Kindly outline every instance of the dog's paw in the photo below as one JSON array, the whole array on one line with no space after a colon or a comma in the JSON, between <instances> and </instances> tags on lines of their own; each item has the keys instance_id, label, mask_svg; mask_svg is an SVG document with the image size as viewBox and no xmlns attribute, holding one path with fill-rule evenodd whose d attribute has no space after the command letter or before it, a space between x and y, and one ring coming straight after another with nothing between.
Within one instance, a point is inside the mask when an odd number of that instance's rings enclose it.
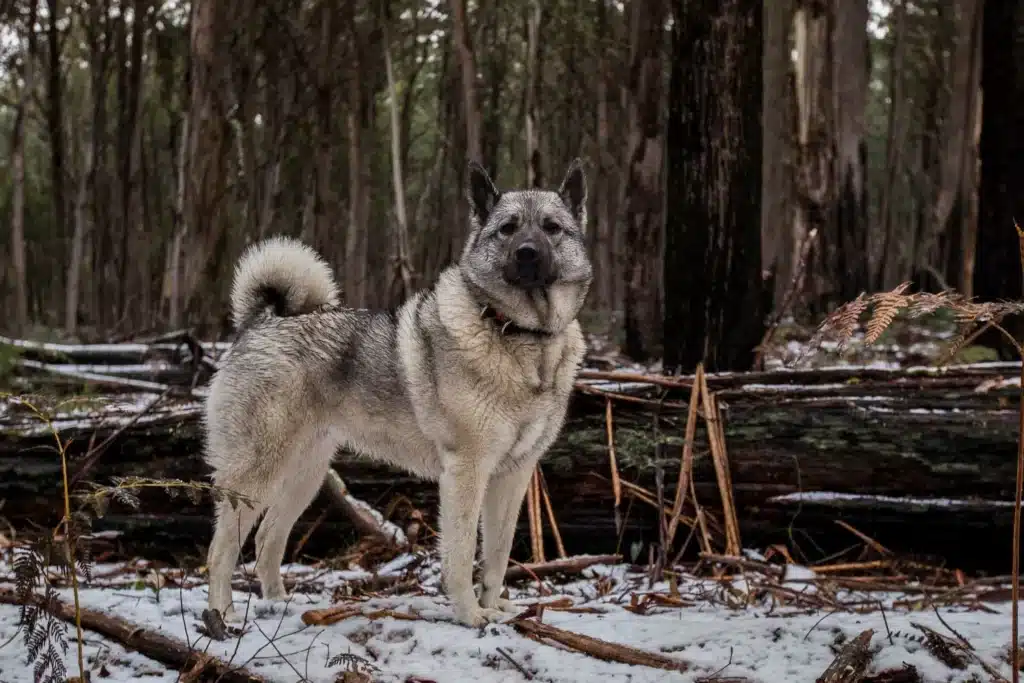
<instances>
[{"instance_id":1,"label":"dog's paw","mask_svg":"<svg viewBox=\"0 0 1024 683\"><path fill-rule=\"evenodd\" d=\"M486 608L475 604L465 608L456 607L455 612L456 619L464 625L474 628L478 628L487 624L504 620L510 617L508 613L496 608Z\"/></svg>"},{"instance_id":2,"label":"dog's paw","mask_svg":"<svg viewBox=\"0 0 1024 683\"><path fill-rule=\"evenodd\" d=\"M481 599L481 604L485 609L492 608L506 613L517 614L523 611L524 608L520 606L508 599L498 597L494 598L485 595L485 599Z\"/></svg>"},{"instance_id":3,"label":"dog's paw","mask_svg":"<svg viewBox=\"0 0 1024 683\"><path fill-rule=\"evenodd\" d=\"M235 610L233 605L229 604L226 608L220 611L221 619L226 623L240 623L242 620L240 616Z\"/></svg>"},{"instance_id":4,"label":"dog's paw","mask_svg":"<svg viewBox=\"0 0 1024 683\"><path fill-rule=\"evenodd\" d=\"M291 595L282 586L276 589L270 589L265 592L263 598L265 601L276 602L280 602L287 601Z\"/></svg>"}]
</instances>

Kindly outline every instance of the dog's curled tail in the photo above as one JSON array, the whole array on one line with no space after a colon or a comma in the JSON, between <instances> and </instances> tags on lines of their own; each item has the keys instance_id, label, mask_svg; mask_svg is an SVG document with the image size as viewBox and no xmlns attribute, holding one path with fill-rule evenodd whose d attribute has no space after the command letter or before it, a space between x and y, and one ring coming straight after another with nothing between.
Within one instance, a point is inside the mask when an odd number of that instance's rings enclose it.
<instances>
[{"instance_id":1,"label":"dog's curled tail","mask_svg":"<svg viewBox=\"0 0 1024 683\"><path fill-rule=\"evenodd\" d=\"M295 239L277 236L249 246L236 264L231 295L231 308L235 328L243 327L256 316L269 309L274 316L290 316L311 312L321 306L338 304L338 291L332 271L328 265L314 249Z\"/></svg>"}]
</instances>

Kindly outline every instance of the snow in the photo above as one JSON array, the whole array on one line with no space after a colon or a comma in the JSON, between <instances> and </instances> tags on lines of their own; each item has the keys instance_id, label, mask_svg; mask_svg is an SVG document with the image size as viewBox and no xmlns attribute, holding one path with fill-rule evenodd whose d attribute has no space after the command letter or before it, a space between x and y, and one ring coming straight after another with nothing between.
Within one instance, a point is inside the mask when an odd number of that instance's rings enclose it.
<instances>
[{"instance_id":1,"label":"snow","mask_svg":"<svg viewBox=\"0 0 1024 683\"><path fill-rule=\"evenodd\" d=\"M767 503L784 503L825 504L829 505L844 504L875 508L881 506L941 509L983 509L1011 507L1015 504L1012 500L935 498L903 496L897 497L882 495L821 491L805 491L776 496L768 499Z\"/></svg>"},{"instance_id":2,"label":"snow","mask_svg":"<svg viewBox=\"0 0 1024 683\"><path fill-rule=\"evenodd\" d=\"M872 672L912 664L928 682L958 683L988 679L978 663L959 671L948 668L923 647L913 622L952 636L944 622L970 642L979 657L1008 677L1009 604L987 602L985 610L953 606L914 612L900 606L901 593L837 593L837 599L851 603L847 610L816 610L780 604L756 591L758 576L732 578L732 586L686 575L678 577L676 599L686 607L651 606L641 615L628 610L631 598L650 592L669 594L668 584L647 585L646 577L623 566L595 566L571 583L552 587L552 594L539 599L535 582L512 592L519 605L570 598L575 607L590 608L582 613L545 609L542 621L562 629L672 657L690 665L684 673L607 662L565 648L528 639L504 623L473 630L454 623L448 600L437 592L437 563L429 560L416 571L422 589L410 595L348 599L366 615L385 608L413 618L355 616L327 626L305 626L300 617L307 610L331 607L333 590L370 574L357 568L340 571L286 564L285 576L317 586L314 592L295 592L287 603L269 603L242 592L235 592L236 609L247 616L242 636L214 642L197 630L206 601L206 586L198 579L159 581L139 581L140 574L155 571L141 562L124 574L97 565L93 576L104 576L81 590L82 606L116 615L175 638L274 681L333 682L346 667L330 660L344 652L367 661L374 681L404 681L416 677L429 681L513 682L526 679L502 651L539 681L573 683L599 680L605 683L694 682L717 675L764 683L815 681L834 658L836 646L869 628L874 630ZM87 662L104 652L107 682L177 680L164 666L86 631L85 648ZM25 662L24 642L17 632L17 607L0 606L0 644L14 638L0 649L0 682L27 680L31 669ZM814 592L817 577L811 568L790 565L783 574L786 589ZM382 572L404 573L419 558L406 555L395 559ZM870 601L886 608L859 613L851 604ZM75 675L75 645L70 643L67 658L70 674ZM72 601L70 589L60 589L61 600ZM0 565L0 578L10 570Z\"/></svg>"}]
</instances>

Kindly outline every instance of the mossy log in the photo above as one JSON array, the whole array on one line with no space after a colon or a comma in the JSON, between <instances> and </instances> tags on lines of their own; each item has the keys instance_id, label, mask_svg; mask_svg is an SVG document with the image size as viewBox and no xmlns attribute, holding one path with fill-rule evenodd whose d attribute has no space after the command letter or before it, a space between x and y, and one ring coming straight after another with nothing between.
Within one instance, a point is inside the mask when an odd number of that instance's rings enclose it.
<instances>
[{"instance_id":1,"label":"mossy log","mask_svg":"<svg viewBox=\"0 0 1024 683\"><path fill-rule=\"evenodd\" d=\"M1007 569L1017 442L1018 364L1000 363L957 368L903 371L850 369L709 376L709 386L719 395L736 504L746 546L796 542L810 555L837 550L857 541L832 522L841 518L895 550L921 555L941 555L957 566L1000 571ZM652 507L638 501L624 501L625 527L619 535L612 508L605 405L612 400L616 455L622 478L654 490L655 470L665 470L666 499L671 502L679 464L689 390L687 378L655 378L656 387L633 376L583 373L564 432L542 463L557 517L569 553L644 550L642 544L656 539ZM100 417L62 415L52 424L70 444L72 459L107 437L116 435L85 479L104 483L113 475L205 479L197 402L168 398L125 427L145 401L120 395L115 403L95 398L81 413L104 411ZM0 499L5 500L2 515L18 527L28 520L47 525L59 514L59 467L49 426L35 422L25 406L0 406ZM141 513L114 505L97 527L123 530L122 542L129 548L199 555L209 538L209 501L197 505L156 494L146 495ZM355 496L381 507L399 493L432 517L436 507L436 486L344 454L337 465ZM718 506L718 490L703 428L697 428L694 477L699 502L713 509ZM321 555L353 537L347 523L328 514L303 549ZM324 508L319 501L305 515L292 541L302 536Z\"/></svg>"}]
</instances>

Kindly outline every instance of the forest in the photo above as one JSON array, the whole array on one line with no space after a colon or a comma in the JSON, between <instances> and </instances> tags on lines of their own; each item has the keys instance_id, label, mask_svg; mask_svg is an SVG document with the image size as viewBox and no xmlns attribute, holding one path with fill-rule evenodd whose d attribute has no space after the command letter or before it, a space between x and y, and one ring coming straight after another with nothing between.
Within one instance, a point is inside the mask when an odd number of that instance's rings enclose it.
<instances>
[{"instance_id":1,"label":"forest","mask_svg":"<svg viewBox=\"0 0 1024 683\"><path fill-rule=\"evenodd\" d=\"M0 681L348 681L626 681L1018 683L1021 670L1018 624L1021 500L1024 481L1024 0L0 0ZM262 599L249 552L233 576L234 599L247 601L245 623L239 629L205 610L213 504L235 498L212 484L203 456L203 400L234 339L229 300L236 263L248 245L278 234L313 246L336 274L344 307L394 310L459 258L471 225L470 163L480 163L500 189L556 189L577 157L586 173L586 248L595 275L579 318L588 346L564 428L530 479L506 579L522 614L475 634L452 622L438 576L437 486L343 452L288 540L285 606Z\"/></svg>"}]
</instances>

